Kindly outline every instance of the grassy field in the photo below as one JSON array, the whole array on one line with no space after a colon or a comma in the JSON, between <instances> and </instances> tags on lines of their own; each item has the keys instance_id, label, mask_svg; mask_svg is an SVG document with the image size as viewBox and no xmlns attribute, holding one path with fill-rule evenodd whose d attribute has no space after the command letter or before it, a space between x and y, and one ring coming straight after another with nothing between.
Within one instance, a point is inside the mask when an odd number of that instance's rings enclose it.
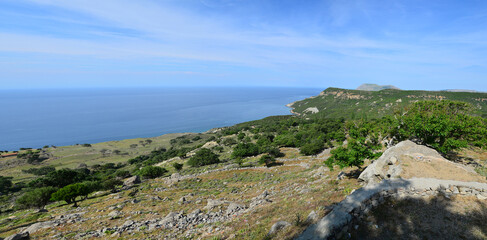
<instances>
[{"instance_id":1,"label":"grassy field","mask_svg":"<svg viewBox=\"0 0 487 240\"><path fill-rule=\"evenodd\" d=\"M130 159L140 155L147 154L154 150L161 148L171 148L170 140L178 137L185 136L190 139L196 136L201 136L201 139L187 144L190 147L202 144L213 134L185 133L177 133L164 135L152 138L143 138L129 139L118 141L112 141L93 144L88 147L81 145L76 145L56 147L52 147L43 149L50 155L50 158L36 165L21 163L6 167L0 168L0 176L10 176L14 178L14 182L32 179L34 175L22 172L23 170L35 167L50 166L56 167L56 169L67 168L77 168L80 164L84 164L91 166L95 164L116 163L125 163ZM0 158L0 164L7 161L12 162L18 161L17 157ZM149 145L145 140L153 140ZM117 154L117 150L121 152Z\"/></svg>"}]
</instances>

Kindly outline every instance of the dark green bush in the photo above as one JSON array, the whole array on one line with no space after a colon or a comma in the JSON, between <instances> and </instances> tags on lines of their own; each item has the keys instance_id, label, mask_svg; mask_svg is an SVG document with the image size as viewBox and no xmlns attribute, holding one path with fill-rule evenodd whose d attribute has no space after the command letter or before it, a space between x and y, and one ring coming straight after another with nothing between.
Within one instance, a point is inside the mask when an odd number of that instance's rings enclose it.
<instances>
[{"instance_id":1,"label":"dark green bush","mask_svg":"<svg viewBox=\"0 0 487 240\"><path fill-rule=\"evenodd\" d=\"M211 151L210 149L202 148L195 153L195 155L188 160L187 163L190 166L195 167L219 163L219 156Z\"/></svg>"}]
</instances>

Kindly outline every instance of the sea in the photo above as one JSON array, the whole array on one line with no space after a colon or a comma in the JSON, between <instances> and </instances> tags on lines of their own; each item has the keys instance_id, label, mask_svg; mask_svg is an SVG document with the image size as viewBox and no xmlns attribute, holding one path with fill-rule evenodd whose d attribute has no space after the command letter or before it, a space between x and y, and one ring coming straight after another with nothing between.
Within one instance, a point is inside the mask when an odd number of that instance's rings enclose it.
<instances>
[{"instance_id":1,"label":"sea","mask_svg":"<svg viewBox=\"0 0 487 240\"><path fill-rule=\"evenodd\" d=\"M323 89L308 88L261 87L179 88L165 88L61 89L0 90L0 150L17 150L21 148L38 148L48 145L60 146L136 138L154 137L170 133L193 132L203 132L213 128L222 127L275 115L289 115L290 111L286 104L319 94Z\"/></svg>"}]
</instances>

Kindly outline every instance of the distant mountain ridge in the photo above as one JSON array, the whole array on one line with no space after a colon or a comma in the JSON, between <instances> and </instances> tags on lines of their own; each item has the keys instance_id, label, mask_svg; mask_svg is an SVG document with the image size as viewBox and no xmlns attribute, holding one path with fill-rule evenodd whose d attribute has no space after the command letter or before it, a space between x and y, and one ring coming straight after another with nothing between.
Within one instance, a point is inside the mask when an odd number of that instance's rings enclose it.
<instances>
[{"instance_id":1,"label":"distant mountain ridge","mask_svg":"<svg viewBox=\"0 0 487 240\"><path fill-rule=\"evenodd\" d=\"M355 90L370 91L378 91L388 89L395 89L400 90L400 89L392 85L386 85L368 84L362 84Z\"/></svg>"},{"instance_id":2,"label":"distant mountain ridge","mask_svg":"<svg viewBox=\"0 0 487 240\"><path fill-rule=\"evenodd\" d=\"M355 90L335 88L329 88L321 92L318 96L311 97L287 105L292 108L292 113L303 116L317 118L343 118L347 119L366 118L379 118L386 115L394 113L395 110L400 110L415 102L423 100L450 100L466 102L472 104L476 109L476 114L487 118L487 93L477 92L428 91L412 90L386 89L378 91L370 90Z\"/></svg>"}]
</instances>

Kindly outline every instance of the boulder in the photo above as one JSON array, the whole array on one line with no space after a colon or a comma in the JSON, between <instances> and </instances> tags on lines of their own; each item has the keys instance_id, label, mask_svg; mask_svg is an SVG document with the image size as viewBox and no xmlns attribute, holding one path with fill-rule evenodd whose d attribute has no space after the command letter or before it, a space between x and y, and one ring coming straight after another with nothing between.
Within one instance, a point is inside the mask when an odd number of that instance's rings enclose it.
<instances>
[{"instance_id":1,"label":"boulder","mask_svg":"<svg viewBox=\"0 0 487 240\"><path fill-rule=\"evenodd\" d=\"M133 185L141 183L140 177L136 175L135 176L128 178L125 180L124 181L123 185L126 186L133 186Z\"/></svg>"},{"instance_id":2,"label":"boulder","mask_svg":"<svg viewBox=\"0 0 487 240\"><path fill-rule=\"evenodd\" d=\"M224 204L224 201L219 200L207 199L207 206L203 209L211 210L216 207Z\"/></svg>"},{"instance_id":3,"label":"boulder","mask_svg":"<svg viewBox=\"0 0 487 240\"><path fill-rule=\"evenodd\" d=\"M241 204L235 203L230 203L226 211L226 214L229 215L233 213L237 213L238 212L246 209L246 206Z\"/></svg>"},{"instance_id":4,"label":"boulder","mask_svg":"<svg viewBox=\"0 0 487 240\"><path fill-rule=\"evenodd\" d=\"M381 157L376 160L371 164L360 174L359 179L367 183L375 183L379 182L383 179L398 178L402 170L400 163L400 157L405 155L412 156L420 156L420 158L428 157L441 158L443 157L435 150L425 146L417 144L411 141L407 140L399 143L396 145L388 149L383 153Z\"/></svg>"},{"instance_id":5,"label":"boulder","mask_svg":"<svg viewBox=\"0 0 487 240\"><path fill-rule=\"evenodd\" d=\"M23 232L25 233L20 233L14 234L4 239L7 240L26 240L30 239L29 234L28 232Z\"/></svg>"},{"instance_id":6,"label":"boulder","mask_svg":"<svg viewBox=\"0 0 487 240\"><path fill-rule=\"evenodd\" d=\"M41 229L45 228L49 228L55 226L56 222L54 221L47 221L43 222L39 222L31 225L21 232L24 233L32 234L34 233Z\"/></svg>"},{"instance_id":7,"label":"boulder","mask_svg":"<svg viewBox=\"0 0 487 240\"><path fill-rule=\"evenodd\" d=\"M272 235L287 227L291 225L289 222L283 221L279 221L275 223L271 228L268 234L271 235Z\"/></svg>"}]
</instances>

